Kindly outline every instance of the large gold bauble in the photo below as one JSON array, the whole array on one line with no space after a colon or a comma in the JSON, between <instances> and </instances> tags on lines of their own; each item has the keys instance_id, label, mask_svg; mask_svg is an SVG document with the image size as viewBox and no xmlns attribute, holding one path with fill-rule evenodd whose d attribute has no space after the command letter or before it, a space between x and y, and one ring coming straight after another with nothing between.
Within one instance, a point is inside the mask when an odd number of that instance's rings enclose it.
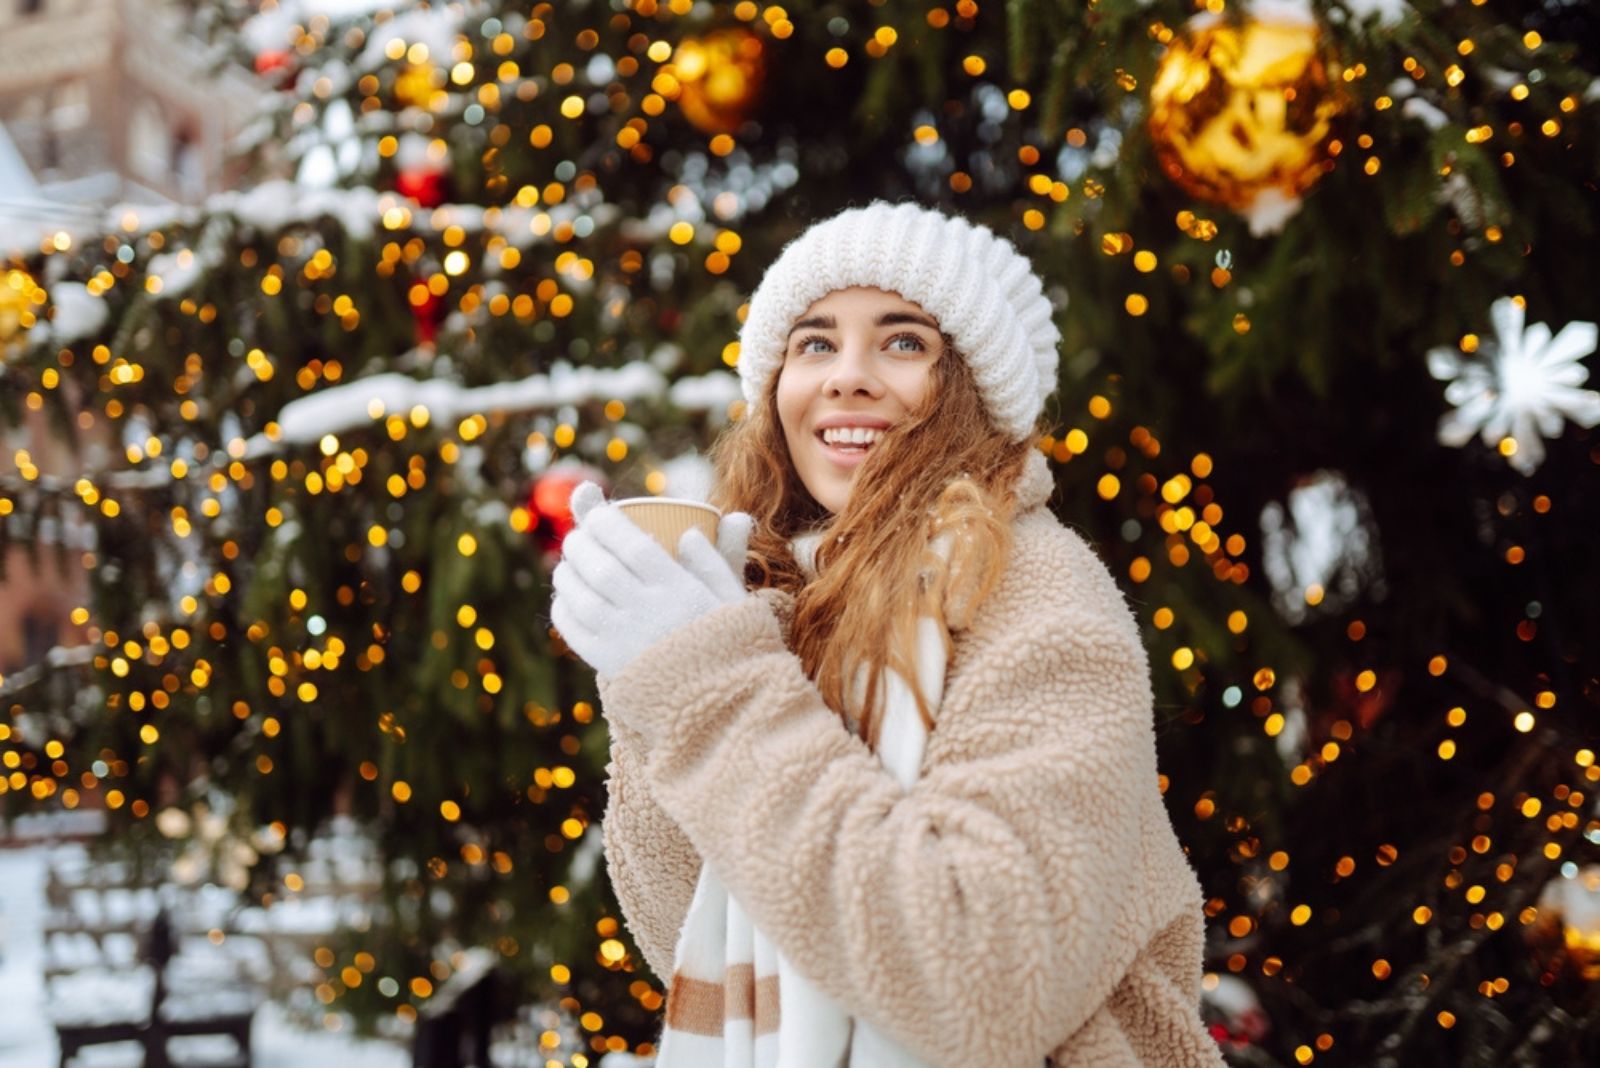
<instances>
[{"instance_id":1,"label":"large gold bauble","mask_svg":"<svg viewBox=\"0 0 1600 1068\"><path fill-rule=\"evenodd\" d=\"M397 102L405 107L429 108L437 88L435 81L438 67L430 61L410 62L396 74L393 93Z\"/></svg>"},{"instance_id":2,"label":"large gold bauble","mask_svg":"<svg viewBox=\"0 0 1600 1068\"><path fill-rule=\"evenodd\" d=\"M1537 905L1537 917L1525 933L1541 964L1555 974L1564 973L1588 981L1600 981L1600 864L1587 864L1573 874L1550 880L1542 890Z\"/></svg>"},{"instance_id":3,"label":"large gold bauble","mask_svg":"<svg viewBox=\"0 0 1600 1068\"><path fill-rule=\"evenodd\" d=\"M1191 195L1238 210L1247 209L1268 190L1292 199L1307 190L1332 165L1334 121L1347 104L1330 78L1330 63L1324 58L1319 28L1312 22L1249 20L1239 25L1203 17L1171 44L1159 64L1151 89L1149 128L1160 166L1169 178Z\"/></svg>"},{"instance_id":4,"label":"large gold bauble","mask_svg":"<svg viewBox=\"0 0 1600 1068\"><path fill-rule=\"evenodd\" d=\"M35 308L42 303L43 292L29 273L20 269L12 268L0 272L0 361L9 356L14 346L20 348L23 336L36 321Z\"/></svg>"},{"instance_id":5,"label":"large gold bauble","mask_svg":"<svg viewBox=\"0 0 1600 1068\"><path fill-rule=\"evenodd\" d=\"M741 26L711 32L702 37L687 37L678 44L671 61L672 74L680 86L677 101L685 117L698 129L707 134L732 134L752 114L759 99L765 76L764 44L760 38Z\"/></svg>"}]
</instances>

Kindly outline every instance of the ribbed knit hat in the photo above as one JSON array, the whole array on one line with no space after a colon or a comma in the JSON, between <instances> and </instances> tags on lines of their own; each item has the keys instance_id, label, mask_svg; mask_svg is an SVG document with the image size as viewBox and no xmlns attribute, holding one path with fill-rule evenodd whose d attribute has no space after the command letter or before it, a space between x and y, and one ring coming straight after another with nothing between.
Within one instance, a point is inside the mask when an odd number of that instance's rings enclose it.
<instances>
[{"instance_id":1,"label":"ribbed knit hat","mask_svg":"<svg viewBox=\"0 0 1600 1068\"><path fill-rule=\"evenodd\" d=\"M911 203L873 202L865 207L846 210L813 225L791 241L766 272L752 297L740 337L739 371L744 398L751 404L759 403L772 375L782 366L789 332L797 319L813 303L834 290L860 285L892 291L933 315L967 361L996 426L1013 440L1026 440L1057 381L1059 332L1053 323L1051 306L1030 263L1013 245L984 226Z\"/></svg>"}]
</instances>

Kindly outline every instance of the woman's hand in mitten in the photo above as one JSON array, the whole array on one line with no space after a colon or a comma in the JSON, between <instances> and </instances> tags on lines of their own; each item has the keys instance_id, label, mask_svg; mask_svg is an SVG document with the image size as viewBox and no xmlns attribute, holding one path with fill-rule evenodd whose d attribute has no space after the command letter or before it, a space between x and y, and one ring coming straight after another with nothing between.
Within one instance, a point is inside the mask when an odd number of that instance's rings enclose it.
<instances>
[{"instance_id":1,"label":"woman's hand in mitten","mask_svg":"<svg viewBox=\"0 0 1600 1068\"><path fill-rule=\"evenodd\" d=\"M753 525L753 518L745 512L731 512L721 518L718 525L716 551L727 565L727 571L723 572L707 567L713 573L707 577L707 582L723 601L730 603L740 600L749 595L744 579L748 545ZM691 531L700 542L705 538L697 531ZM680 543L680 557L684 548ZM704 558L697 548L697 556Z\"/></svg>"},{"instance_id":2,"label":"woman's hand in mitten","mask_svg":"<svg viewBox=\"0 0 1600 1068\"><path fill-rule=\"evenodd\" d=\"M563 541L563 559L553 575L552 621L568 645L604 678L614 677L650 646L682 626L726 603L745 596L742 579L734 574L721 553L700 532L691 530L681 538L677 560L613 505L604 504L599 488L588 482L573 492L572 507L578 525ZM741 560L750 521L727 523L718 538L727 552L738 548Z\"/></svg>"}]
</instances>

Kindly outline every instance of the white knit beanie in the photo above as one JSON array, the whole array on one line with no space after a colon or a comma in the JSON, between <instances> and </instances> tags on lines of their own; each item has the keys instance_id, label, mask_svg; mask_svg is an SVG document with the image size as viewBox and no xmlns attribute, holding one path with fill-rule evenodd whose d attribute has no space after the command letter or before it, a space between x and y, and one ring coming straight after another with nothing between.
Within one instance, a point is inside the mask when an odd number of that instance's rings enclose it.
<instances>
[{"instance_id":1,"label":"white knit beanie","mask_svg":"<svg viewBox=\"0 0 1600 1068\"><path fill-rule=\"evenodd\" d=\"M1029 438L1046 399L1056 389L1059 335L1040 279L1013 245L984 226L911 203L874 202L863 208L849 209L817 223L792 240L766 272L752 297L740 337L739 373L745 400L758 404L771 377L783 364L789 331L810 304L835 290L862 284L894 292L933 315L967 361L995 425L1014 441Z\"/></svg>"}]
</instances>

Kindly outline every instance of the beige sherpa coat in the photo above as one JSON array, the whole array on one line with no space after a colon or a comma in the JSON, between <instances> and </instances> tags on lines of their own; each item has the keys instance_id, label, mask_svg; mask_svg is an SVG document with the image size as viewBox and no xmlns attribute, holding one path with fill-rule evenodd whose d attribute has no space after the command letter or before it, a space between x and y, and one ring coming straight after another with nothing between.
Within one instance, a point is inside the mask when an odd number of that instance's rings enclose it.
<instances>
[{"instance_id":1,"label":"beige sherpa coat","mask_svg":"<svg viewBox=\"0 0 1600 1068\"><path fill-rule=\"evenodd\" d=\"M1224 1063L1198 1018L1203 930L1201 891L1177 840L1158 789L1148 663L1135 622L1109 572L1083 540L1042 508L1049 477L1034 470L1022 483L1012 559L972 630L956 634L944 694L919 781L908 793L824 703L785 644L793 599L770 589L704 617L658 642L601 688L613 741L604 839L608 867L629 928L656 975L670 978L677 938L704 856L761 931L824 993L938 1066L1038 1066L1049 1053L1058 1066L1216 1066Z\"/></svg>"}]
</instances>

